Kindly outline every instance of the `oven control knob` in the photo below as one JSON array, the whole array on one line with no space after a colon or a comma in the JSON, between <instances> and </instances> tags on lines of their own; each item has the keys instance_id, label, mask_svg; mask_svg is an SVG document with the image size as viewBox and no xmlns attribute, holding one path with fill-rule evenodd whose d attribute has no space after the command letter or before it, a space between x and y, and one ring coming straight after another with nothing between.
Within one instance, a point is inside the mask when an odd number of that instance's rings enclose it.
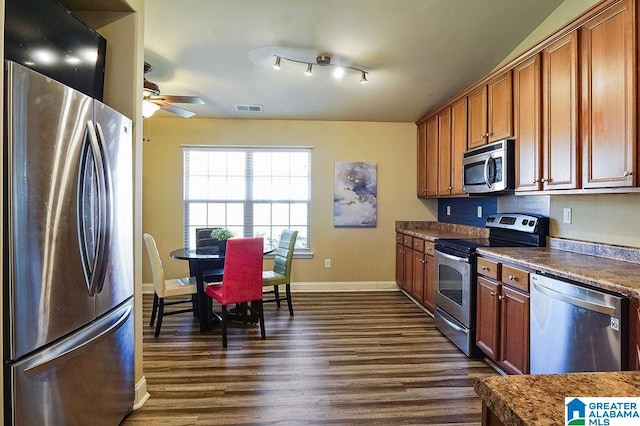
<instances>
[{"instance_id":1,"label":"oven control knob","mask_svg":"<svg viewBox=\"0 0 640 426\"><path fill-rule=\"evenodd\" d=\"M528 224L528 220L527 219L523 219L522 221L522 225L525 226Z\"/></svg>"},{"instance_id":2,"label":"oven control knob","mask_svg":"<svg viewBox=\"0 0 640 426\"><path fill-rule=\"evenodd\" d=\"M536 222L532 220L530 221L529 222L529 226L532 227L533 227L535 223Z\"/></svg>"}]
</instances>

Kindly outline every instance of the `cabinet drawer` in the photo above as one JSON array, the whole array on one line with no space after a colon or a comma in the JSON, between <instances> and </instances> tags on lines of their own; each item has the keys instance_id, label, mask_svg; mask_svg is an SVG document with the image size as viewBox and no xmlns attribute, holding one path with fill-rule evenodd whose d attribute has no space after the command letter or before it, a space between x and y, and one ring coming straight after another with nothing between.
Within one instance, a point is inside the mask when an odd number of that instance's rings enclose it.
<instances>
[{"instance_id":1,"label":"cabinet drawer","mask_svg":"<svg viewBox=\"0 0 640 426\"><path fill-rule=\"evenodd\" d=\"M510 266L502 264L501 281L506 284L515 287L529 293L529 275L528 271L523 270Z\"/></svg>"},{"instance_id":2,"label":"cabinet drawer","mask_svg":"<svg viewBox=\"0 0 640 426\"><path fill-rule=\"evenodd\" d=\"M500 264L484 258L477 258L477 273L497 280L499 275Z\"/></svg>"},{"instance_id":3,"label":"cabinet drawer","mask_svg":"<svg viewBox=\"0 0 640 426\"><path fill-rule=\"evenodd\" d=\"M425 254L430 256L434 256L434 250L435 250L434 246L434 242L426 241L424 241L424 252Z\"/></svg>"},{"instance_id":4,"label":"cabinet drawer","mask_svg":"<svg viewBox=\"0 0 640 426\"><path fill-rule=\"evenodd\" d=\"M408 247L412 247L413 243L413 237L412 237L408 235L403 235L403 244Z\"/></svg>"},{"instance_id":5,"label":"cabinet drawer","mask_svg":"<svg viewBox=\"0 0 640 426\"><path fill-rule=\"evenodd\" d=\"M413 249L416 251L423 252L424 250L425 241L422 239L413 237Z\"/></svg>"},{"instance_id":6,"label":"cabinet drawer","mask_svg":"<svg viewBox=\"0 0 640 426\"><path fill-rule=\"evenodd\" d=\"M404 234L400 233L396 233L396 243L402 245L404 242Z\"/></svg>"}]
</instances>

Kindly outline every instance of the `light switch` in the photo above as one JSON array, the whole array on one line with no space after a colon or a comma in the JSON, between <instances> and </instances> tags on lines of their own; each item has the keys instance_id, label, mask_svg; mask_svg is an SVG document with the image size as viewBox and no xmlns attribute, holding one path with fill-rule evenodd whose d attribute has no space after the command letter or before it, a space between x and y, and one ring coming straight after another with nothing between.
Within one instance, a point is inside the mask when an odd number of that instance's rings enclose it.
<instances>
[{"instance_id":1,"label":"light switch","mask_svg":"<svg viewBox=\"0 0 640 426\"><path fill-rule=\"evenodd\" d=\"M563 223L567 224L571 224L572 222L572 209L570 208L564 208L563 211Z\"/></svg>"}]
</instances>

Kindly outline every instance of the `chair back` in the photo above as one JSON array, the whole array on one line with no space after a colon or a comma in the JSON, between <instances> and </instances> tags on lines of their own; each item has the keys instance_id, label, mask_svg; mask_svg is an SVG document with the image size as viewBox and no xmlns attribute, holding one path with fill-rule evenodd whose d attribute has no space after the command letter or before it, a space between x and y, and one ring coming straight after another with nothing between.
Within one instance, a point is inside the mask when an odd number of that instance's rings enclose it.
<instances>
[{"instance_id":1,"label":"chair back","mask_svg":"<svg viewBox=\"0 0 640 426\"><path fill-rule=\"evenodd\" d=\"M196 228L196 246L197 248L209 246L214 245L214 239L211 238L210 235L213 230L218 228Z\"/></svg>"},{"instance_id":2,"label":"chair back","mask_svg":"<svg viewBox=\"0 0 640 426\"><path fill-rule=\"evenodd\" d=\"M158 297L164 297L165 287L165 283L164 272L158 249L154 238L150 234L146 233L143 235L151 266L153 280L154 286L154 290Z\"/></svg>"},{"instance_id":3,"label":"chair back","mask_svg":"<svg viewBox=\"0 0 640 426\"><path fill-rule=\"evenodd\" d=\"M224 268L224 272L222 284L223 299L222 304L229 304L253 301L262 300L262 279L263 257L263 237L257 238L234 238L228 240Z\"/></svg>"},{"instance_id":4,"label":"chair back","mask_svg":"<svg viewBox=\"0 0 640 426\"><path fill-rule=\"evenodd\" d=\"M284 230L281 235L281 237L276 250L274 260L274 272L287 277L287 281L290 282L291 269L296 239L297 239L298 231Z\"/></svg>"}]
</instances>

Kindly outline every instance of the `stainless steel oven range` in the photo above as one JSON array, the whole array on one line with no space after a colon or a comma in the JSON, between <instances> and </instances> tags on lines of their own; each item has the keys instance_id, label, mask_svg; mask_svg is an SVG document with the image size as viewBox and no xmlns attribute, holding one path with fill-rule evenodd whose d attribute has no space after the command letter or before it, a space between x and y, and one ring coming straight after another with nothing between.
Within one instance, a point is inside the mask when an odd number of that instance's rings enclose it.
<instances>
[{"instance_id":1,"label":"stainless steel oven range","mask_svg":"<svg viewBox=\"0 0 640 426\"><path fill-rule=\"evenodd\" d=\"M435 324L438 329L469 357L481 355L475 344L476 288L476 247L545 247L548 232L548 218L538 215L518 213L499 213L488 216L485 225L489 230L489 238L435 239L436 282L435 303Z\"/></svg>"}]
</instances>

